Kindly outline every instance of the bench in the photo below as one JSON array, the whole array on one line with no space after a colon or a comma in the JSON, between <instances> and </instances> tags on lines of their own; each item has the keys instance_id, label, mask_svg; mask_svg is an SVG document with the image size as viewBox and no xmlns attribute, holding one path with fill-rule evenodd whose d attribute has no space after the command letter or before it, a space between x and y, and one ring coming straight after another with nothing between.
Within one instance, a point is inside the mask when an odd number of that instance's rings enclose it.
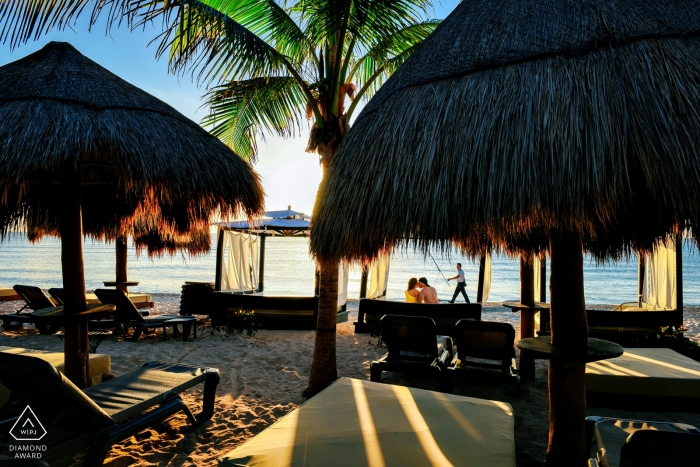
<instances>
[{"instance_id":1,"label":"bench","mask_svg":"<svg viewBox=\"0 0 700 467\"><path fill-rule=\"evenodd\" d=\"M648 333L657 332L660 327L679 326L683 325L683 312L678 310L656 311L620 311L598 310L586 310L587 321L589 328L589 337L604 339L619 343L623 345L628 344L636 338L645 337ZM550 335L549 309L537 319L538 335Z\"/></svg>"},{"instance_id":2,"label":"bench","mask_svg":"<svg viewBox=\"0 0 700 467\"><path fill-rule=\"evenodd\" d=\"M359 299L358 321L354 323L356 333L370 333L376 326L377 330L381 319L386 314L410 316L426 316L431 318L435 321L437 334L454 337L456 323L462 319L480 321L482 308L481 303L457 303L451 304L447 303L429 304L410 303L372 299Z\"/></svg>"},{"instance_id":3,"label":"bench","mask_svg":"<svg viewBox=\"0 0 700 467\"><path fill-rule=\"evenodd\" d=\"M214 292L213 306L210 314L241 310L255 312L255 319L259 324L261 328L270 329L300 329L315 330L317 321L318 297L274 297L257 295L237 294L221 292ZM346 322L348 314L345 304L338 308L337 323Z\"/></svg>"}]
</instances>

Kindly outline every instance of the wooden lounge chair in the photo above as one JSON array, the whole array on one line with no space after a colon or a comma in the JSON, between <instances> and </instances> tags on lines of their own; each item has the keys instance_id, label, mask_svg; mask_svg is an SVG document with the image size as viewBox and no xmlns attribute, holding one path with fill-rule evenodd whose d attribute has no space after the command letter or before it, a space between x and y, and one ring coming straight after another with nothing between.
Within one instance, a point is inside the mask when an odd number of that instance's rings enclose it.
<instances>
[{"instance_id":1,"label":"wooden lounge chair","mask_svg":"<svg viewBox=\"0 0 700 467\"><path fill-rule=\"evenodd\" d=\"M125 339L131 341L137 341L143 332L151 329L162 328L172 327L176 338L179 332L177 326L183 324L183 339L186 340L190 333L193 325L197 325L195 318L176 315L143 316L123 291L116 289L96 289L94 293L102 303L116 305L116 310L114 314L114 320L117 325L118 330L121 326L125 337L128 328L135 328L132 336ZM169 320L173 322L168 324ZM166 333L163 337L167 337Z\"/></svg>"},{"instance_id":2,"label":"wooden lounge chair","mask_svg":"<svg viewBox=\"0 0 700 467\"><path fill-rule=\"evenodd\" d=\"M158 362L148 362L135 371L82 391L75 386L46 361L28 356L0 353L0 383L11 390L10 399L0 409L1 430L0 449L7 452L8 432L28 405L47 431L41 442L46 448L41 458L50 463L88 449L83 466L88 467L102 465L105 456L112 445L164 420L179 412L184 412L192 425L199 425L213 416L216 387L220 379L219 370ZM178 394L203 382L204 384L202 412L195 416Z\"/></svg>"},{"instance_id":3,"label":"wooden lounge chair","mask_svg":"<svg viewBox=\"0 0 700 467\"><path fill-rule=\"evenodd\" d=\"M521 396L521 380L517 370L516 353L514 345L515 333L513 326L507 323L466 320L460 320L456 325L456 331L453 335L456 346L456 354L450 366L451 369L458 370L465 369L470 367L475 368L496 369L500 370L500 374L512 382L517 397ZM483 361L492 360L493 362Z\"/></svg>"},{"instance_id":4,"label":"wooden lounge chair","mask_svg":"<svg viewBox=\"0 0 700 467\"><path fill-rule=\"evenodd\" d=\"M450 349L452 348L450 337L442 336L439 344L435 323L431 318L422 316L384 315L380 321L382 332L382 337L388 348L388 353L378 360L371 363L371 381L380 382L382 371L403 372L417 372L430 371L436 376L438 387L443 388L449 386L449 375L445 368L451 359Z\"/></svg>"},{"instance_id":5,"label":"wooden lounge chair","mask_svg":"<svg viewBox=\"0 0 700 467\"><path fill-rule=\"evenodd\" d=\"M31 312L39 309L54 307L55 303L38 287L22 285L16 285L12 287L24 301L25 305L14 313L9 313L0 315L0 319L5 329L11 329L22 324L35 324L35 319L32 317ZM54 326L50 326L38 324L37 328L41 334L52 334L57 330ZM29 312L21 313L26 309L32 310Z\"/></svg>"},{"instance_id":6,"label":"wooden lounge chair","mask_svg":"<svg viewBox=\"0 0 700 467\"><path fill-rule=\"evenodd\" d=\"M594 416L586 418L586 454L594 456L589 460L589 466L604 467L659 467L664 466L687 467L700 465L700 430L693 426L681 423L654 422L634 420L616 419ZM595 441L595 453L590 452Z\"/></svg>"}]
</instances>

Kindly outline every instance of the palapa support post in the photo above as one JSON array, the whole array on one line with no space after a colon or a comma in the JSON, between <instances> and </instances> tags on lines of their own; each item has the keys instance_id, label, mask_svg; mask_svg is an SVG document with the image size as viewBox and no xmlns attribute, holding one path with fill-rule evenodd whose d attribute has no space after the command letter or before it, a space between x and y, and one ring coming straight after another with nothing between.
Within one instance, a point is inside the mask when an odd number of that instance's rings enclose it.
<instances>
[{"instance_id":1,"label":"palapa support post","mask_svg":"<svg viewBox=\"0 0 700 467\"><path fill-rule=\"evenodd\" d=\"M260 246L259 269L258 286L257 291L262 294L264 287L264 277L265 263L266 241L267 235L260 235Z\"/></svg>"},{"instance_id":2,"label":"palapa support post","mask_svg":"<svg viewBox=\"0 0 700 467\"><path fill-rule=\"evenodd\" d=\"M116 258L116 288L123 291L128 294L128 290L127 285L119 283L124 283L128 281L128 252L127 237L120 236L117 237L115 242Z\"/></svg>"},{"instance_id":3,"label":"palapa support post","mask_svg":"<svg viewBox=\"0 0 700 467\"><path fill-rule=\"evenodd\" d=\"M535 306L534 275L534 266L532 256L521 252L520 259L520 302L524 305L531 306ZM535 316L536 310L532 308L520 308L520 339L532 337L535 335ZM529 357L527 351L520 350L520 363L519 367L521 376L524 380L534 381L535 377L535 360Z\"/></svg>"},{"instance_id":4,"label":"palapa support post","mask_svg":"<svg viewBox=\"0 0 700 467\"><path fill-rule=\"evenodd\" d=\"M549 436L546 461L548 467L572 467L585 465L585 423L586 409L585 386L585 361L580 359L552 358L549 365ZM583 256L581 239L577 236L568 234L550 236L551 276L551 345L578 353L587 346L588 330L585 307L583 277Z\"/></svg>"},{"instance_id":5,"label":"palapa support post","mask_svg":"<svg viewBox=\"0 0 700 467\"><path fill-rule=\"evenodd\" d=\"M309 385L304 393L306 397L313 396L337 379L336 348L336 331L338 287L339 261L324 261L318 263L320 270L319 305L313 359L309 380Z\"/></svg>"},{"instance_id":6,"label":"palapa support post","mask_svg":"<svg viewBox=\"0 0 700 467\"><path fill-rule=\"evenodd\" d=\"M484 252L480 257L479 261L478 278L476 300L477 303L481 303L483 301L484 283L486 263L486 258L487 252Z\"/></svg>"},{"instance_id":7,"label":"palapa support post","mask_svg":"<svg viewBox=\"0 0 700 467\"><path fill-rule=\"evenodd\" d=\"M546 302L547 279L546 268L546 257L543 256L540 262L540 272L539 270L540 278L540 289L538 292L539 296L538 301L542 302ZM540 316L543 316L541 312ZM549 317L547 314L547 318Z\"/></svg>"},{"instance_id":8,"label":"palapa support post","mask_svg":"<svg viewBox=\"0 0 700 467\"><path fill-rule=\"evenodd\" d=\"M362 266L362 270L360 286L359 298L362 299L362 298L366 298L367 294L367 290L368 276L369 268L366 266Z\"/></svg>"},{"instance_id":9,"label":"palapa support post","mask_svg":"<svg viewBox=\"0 0 700 467\"><path fill-rule=\"evenodd\" d=\"M644 285L646 280L645 265L645 254L640 252L638 255L638 307L642 308L643 301Z\"/></svg>"},{"instance_id":10,"label":"palapa support post","mask_svg":"<svg viewBox=\"0 0 700 467\"><path fill-rule=\"evenodd\" d=\"M76 167L66 167L63 171L61 181L61 190L63 197L60 215L61 253L63 284L65 298L64 309L66 313L77 313L87 309L86 293L84 276L82 218L80 177ZM89 365L89 349L87 321L82 321L67 319L65 326L65 375L79 388L84 388L88 386Z\"/></svg>"}]
</instances>

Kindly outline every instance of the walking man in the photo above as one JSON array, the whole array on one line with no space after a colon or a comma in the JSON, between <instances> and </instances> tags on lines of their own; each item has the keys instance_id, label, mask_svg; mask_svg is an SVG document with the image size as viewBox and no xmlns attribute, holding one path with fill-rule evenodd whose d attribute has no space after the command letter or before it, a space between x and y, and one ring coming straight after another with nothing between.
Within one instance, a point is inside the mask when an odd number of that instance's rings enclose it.
<instances>
[{"instance_id":1,"label":"walking man","mask_svg":"<svg viewBox=\"0 0 700 467\"><path fill-rule=\"evenodd\" d=\"M465 287L466 285L464 272L461 267L461 262L456 264L458 274L455 276L448 279L448 281L455 279L457 280L457 285L453 295L452 300L448 303L454 303L459 293L461 292L465 299L466 303L471 303L466 292Z\"/></svg>"}]
</instances>

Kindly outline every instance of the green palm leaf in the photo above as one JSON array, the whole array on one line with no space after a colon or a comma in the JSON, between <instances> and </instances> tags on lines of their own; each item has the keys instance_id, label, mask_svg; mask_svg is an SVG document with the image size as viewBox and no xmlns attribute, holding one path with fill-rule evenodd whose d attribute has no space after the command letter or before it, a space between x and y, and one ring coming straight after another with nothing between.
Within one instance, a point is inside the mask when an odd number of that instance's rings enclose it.
<instances>
[{"instance_id":1,"label":"green palm leaf","mask_svg":"<svg viewBox=\"0 0 700 467\"><path fill-rule=\"evenodd\" d=\"M253 160L257 154L256 139L257 134L264 138L266 133L272 133L285 137L290 137L301 131L303 120L303 111L306 105L306 99L295 78L289 77L277 77L273 78L257 78L235 82L216 88L208 95L207 102L210 106L210 114L203 121L203 125L210 128L211 133L219 138L241 156Z\"/></svg>"}]
</instances>

